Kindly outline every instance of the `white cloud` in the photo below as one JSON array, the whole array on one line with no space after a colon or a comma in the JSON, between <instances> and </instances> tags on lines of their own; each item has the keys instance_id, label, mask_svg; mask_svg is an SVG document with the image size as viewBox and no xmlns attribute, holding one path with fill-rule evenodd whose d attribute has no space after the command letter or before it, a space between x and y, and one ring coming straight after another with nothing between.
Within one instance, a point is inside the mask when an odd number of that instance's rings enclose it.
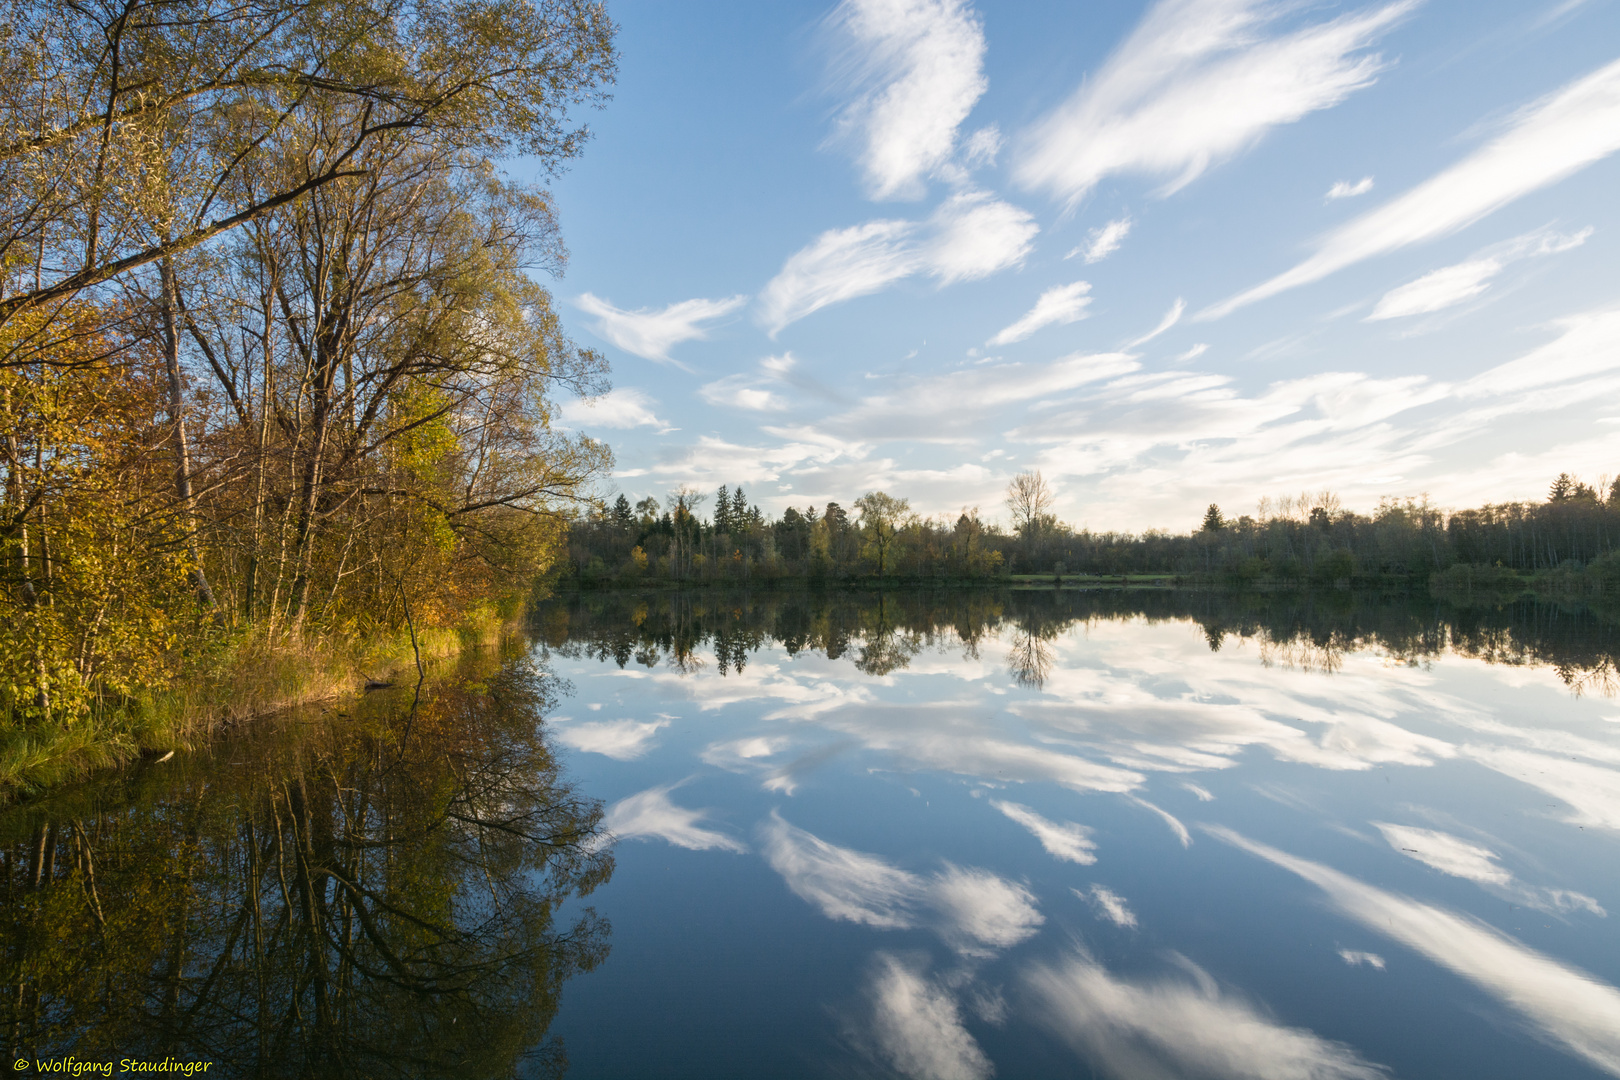
<instances>
[{"instance_id":1,"label":"white cloud","mask_svg":"<svg viewBox=\"0 0 1620 1080\"><path fill-rule=\"evenodd\" d=\"M1620 366L1620 306L1582 313L1559 320L1554 324L1562 330L1557 338L1512 361L1496 366L1465 382L1458 389L1459 396L1466 398L1493 396L1520 395L1527 391L1609 372Z\"/></svg>"},{"instance_id":2,"label":"white cloud","mask_svg":"<svg viewBox=\"0 0 1620 1080\"><path fill-rule=\"evenodd\" d=\"M1394 849L1443 873L1472 881L1496 895L1520 905L1546 911L1565 912L1581 910L1605 918L1606 912L1593 897L1574 891L1531 887L1523 883L1496 861L1500 858L1494 851L1446 833L1427 829L1373 822Z\"/></svg>"},{"instance_id":3,"label":"white cloud","mask_svg":"<svg viewBox=\"0 0 1620 1080\"><path fill-rule=\"evenodd\" d=\"M1499 857L1495 852L1444 832L1373 821L1392 848L1443 873L1485 884L1503 886L1512 882L1514 876L1495 862Z\"/></svg>"},{"instance_id":4,"label":"white cloud","mask_svg":"<svg viewBox=\"0 0 1620 1080\"><path fill-rule=\"evenodd\" d=\"M1185 310L1185 301L1178 297L1166 314L1156 326L1147 333L1127 343L1126 348L1134 348L1156 338L1171 328L1179 321Z\"/></svg>"},{"instance_id":5,"label":"white cloud","mask_svg":"<svg viewBox=\"0 0 1620 1080\"><path fill-rule=\"evenodd\" d=\"M1385 294L1368 317L1369 322L1433 312L1461 303L1486 291L1490 279L1504 268L1504 264L1494 259L1480 259L1457 264L1436 270Z\"/></svg>"},{"instance_id":6,"label":"white cloud","mask_svg":"<svg viewBox=\"0 0 1620 1080\"><path fill-rule=\"evenodd\" d=\"M943 285L978 279L1022 264L1030 251L1039 229L1028 212L978 190L956 193L943 203L929 221L935 234L921 253L926 271Z\"/></svg>"},{"instance_id":7,"label":"white cloud","mask_svg":"<svg viewBox=\"0 0 1620 1080\"><path fill-rule=\"evenodd\" d=\"M895 406L882 418L896 438L940 439L939 433L989 425L1011 443L1028 447L1021 460L1085 500L1066 512L1084 513L1093 525L1140 528L1196 521L1195 506L1244 504L1254 497L1256 477L1274 490L1331 487L1349 504L1369 507L1392 490L1428 490L1442 506L1544 495L1547 478L1567 469L1597 474L1613 468L1620 430L1571 425L1535 449L1503 448L1489 436L1508 417L1572 410L1620 391L1620 307L1611 305L1548 321L1557 336L1463 382L1444 382L1417 375L1377 378L1355 371L1327 371L1240 390L1237 375L1179 370L1137 371L1017 410L962 394L926 406L927 395L890 395ZM1484 354L1514 356L1512 340L1502 340ZM1443 473L1436 464L1460 453L1464 464ZM993 502L995 491L983 489L972 498ZM941 388L962 373L937 377ZM864 406L845 416L869 414ZM913 413L898 407L909 399Z\"/></svg>"},{"instance_id":8,"label":"white cloud","mask_svg":"<svg viewBox=\"0 0 1620 1080\"><path fill-rule=\"evenodd\" d=\"M966 141L962 149L961 159L964 166L970 169L982 165L994 165L1004 142L999 126L993 123L974 132Z\"/></svg>"},{"instance_id":9,"label":"white cloud","mask_svg":"<svg viewBox=\"0 0 1620 1080\"><path fill-rule=\"evenodd\" d=\"M713 849L746 852L746 845L730 836L702 826L707 812L690 810L674 805L669 798L669 793L677 784L648 789L615 803L604 816L603 827L607 832L621 839L662 839L673 845L693 850Z\"/></svg>"},{"instance_id":10,"label":"white cloud","mask_svg":"<svg viewBox=\"0 0 1620 1080\"><path fill-rule=\"evenodd\" d=\"M1577 233L1562 236L1543 229L1488 248L1473 259L1434 271L1384 294L1367 320L1376 321L1437 311L1466 301L1486 291L1490 280L1512 263L1520 259L1560 253L1580 246L1594 232L1590 227Z\"/></svg>"},{"instance_id":11,"label":"white cloud","mask_svg":"<svg viewBox=\"0 0 1620 1080\"><path fill-rule=\"evenodd\" d=\"M663 459L645 471L665 477L674 482L687 482L711 489L718 484L775 482L791 469L820 469L840 459L860 459L869 449L858 441L833 439L821 433L805 429L765 428L767 433L788 440L779 444L762 446L733 443L713 436L701 436L696 443L672 451Z\"/></svg>"},{"instance_id":12,"label":"white cloud","mask_svg":"<svg viewBox=\"0 0 1620 1080\"><path fill-rule=\"evenodd\" d=\"M787 406L787 402L769 389L760 385L756 378L746 375L733 375L705 384L699 388L700 395L711 404L764 412L784 410Z\"/></svg>"},{"instance_id":13,"label":"white cloud","mask_svg":"<svg viewBox=\"0 0 1620 1080\"><path fill-rule=\"evenodd\" d=\"M1025 187L1044 189L1073 205L1109 174L1132 173L1168 177L1167 194L1192 181L1213 163L1251 146L1269 129L1339 103L1352 92L1370 84L1382 67L1379 57L1362 52L1415 4L1402 2L1287 31L1276 25L1295 6L1255 0L1161 0L1093 78L1025 135L1015 174Z\"/></svg>"},{"instance_id":14,"label":"white cloud","mask_svg":"<svg viewBox=\"0 0 1620 1080\"><path fill-rule=\"evenodd\" d=\"M1208 827L1210 834L1288 870L1320 887L1344 915L1417 951L1476 984L1525 1017L1544 1038L1602 1070L1620 1076L1620 990L1586 972L1538 952L1474 918L1378 889L1323 865L1298 858L1224 828Z\"/></svg>"},{"instance_id":15,"label":"white cloud","mask_svg":"<svg viewBox=\"0 0 1620 1080\"><path fill-rule=\"evenodd\" d=\"M668 718L649 722L639 722L628 720L582 723L572 723L552 729L556 741L579 750L602 754L616 760L629 760L645 755L657 731L671 723Z\"/></svg>"},{"instance_id":16,"label":"white cloud","mask_svg":"<svg viewBox=\"0 0 1620 1080\"><path fill-rule=\"evenodd\" d=\"M769 820L759 827L763 856L796 895L820 909L829 919L849 921L882 929L902 929L915 925L915 910L924 891L921 879L874 856L833 845L806 831L790 825L773 810Z\"/></svg>"},{"instance_id":17,"label":"white cloud","mask_svg":"<svg viewBox=\"0 0 1620 1080\"><path fill-rule=\"evenodd\" d=\"M1008 948L1034 935L1044 919L1037 909L1034 896L1027 888L981 869L957 867L947 863L944 870L931 878L927 891L927 901L939 918L938 928L944 938L964 955L987 957L995 950Z\"/></svg>"},{"instance_id":18,"label":"white cloud","mask_svg":"<svg viewBox=\"0 0 1620 1080\"><path fill-rule=\"evenodd\" d=\"M985 1080L994 1075L994 1067L964 1025L958 1006L949 992L924 976L919 969L891 955L880 952L869 992L873 1006L873 1036L881 1054L899 1075L918 1080Z\"/></svg>"},{"instance_id":19,"label":"white cloud","mask_svg":"<svg viewBox=\"0 0 1620 1080\"><path fill-rule=\"evenodd\" d=\"M824 421L826 428L854 435L880 430L896 435L935 438L961 430L970 419L985 417L990 410L1020 403L1053 398L1061 393L1137 371L1140 362L1126 353L1073 353L1043 364L995 363L941 374L900 380L891 392L866 398L853 409Z\"/></svg>"},{"instance_id":20,"label":"white cloud","mask_svg":"<svg viewBox=\"0 0 1620 1080\"><path fill-rule=\"evenodd\" d=\"M1540 789L1569 806L1573 812L1563 819L1569 824L1620 832L1620 770L1534 751L1494 746L1467 746L1464 751L1466 755L1496 771L1515 778Z\"/></svg>"},{"instance_id":21,"label":"white cloud","mask_svg":"<svg viewBox=\"0 0 1620 1080\"><path fill-rule=\"evenodd\" d=\"M1248 304L1318 280L1359 261L1456 232L1525 195L1563 179L1620 149L1620 60L1572 82L1520 112L1508 130L1455 165L1396 198L1328 233L1314 254L1286 272L1205 310L1200 317L1219 317Z\"/></svg>"},{"instance_id":22,"label":"white cloud","mask_svg":"<svg viewBox=\"0 0 1620 1080\"><path fill-rule=\"evenodd\" d=\"M1085 318L1091 298L1087 295L1092 287L1086 281L1078 281L1066 286L1055 286L1042 292L1030 311L992 337L987 344L993 347L1024 340L1040 329L1053 324L1068 324Z\"/></svg>"},{"instance_id":23,"label":"white cloud","mask_svg":"<svg viewBox=\"0 0 1620 1080\"><path fill-rule=\"evenodd\" d=\"M1088 894L1078 889L1071 890L1079 897L1089 900L1102 916L1121 928L1135 928L1138 924L1138 920L1122 897L1101 885L1094 885Z\"/></svg>"},{"instance_id":24,"label":"white cloud","mask_svg":"<svg viewBox=\"0 0 1620 1080\"><path fill-rule=\"evenodd\" d=\"M1357 182L1337 181L1330 188L1325 197L1328 201L1360 196L1373 189L1374 181L1372 176L1366 176Z\"/></svg>"},{"instance_id":25,"label":"white cloud","mask_svg":"<svg viewBox=\"0 0 1620 1080\"><path fill-rule=\"evenodd\" d=\"M945 166L954 151L957 129L989 86L982 70L985 43L982 27L965 0L844 0L831 18L849 39L842 72L861 93L839 117L846 135L861 141L860 163L872 198L921 197L923 178Z\"/></svg>"},{"instance_id":26,"label":"white cloud","mask_svg":"<svg viewBox=\"0 0 1620 1080\"><path fill-rule=\"evenodd\" d=\"M1215 1080L1386 1080L1386 1071L1363 1060L1348 1046L1322 1038L1305 1029L1284 1026L1241 998L1222 993L1212 976L1183 958L1180 964L1191 978L1135 979L1116 977L1085 952L1055 965L1034 967L1027 981L1045 1014L1043 1019L1101 1075L1127 1080L1143 1077L1195 1076Z\"/></svg>"},{"instance_id":27,"label":"white cloud","mask_svg":"<svg viewBox=\"0 0 1620 1080\"><path fill-rule=\"evenodd\" d=\"M1181 786L1186 790L1192 793L1202 802L1207 802L1214 801L1215 796L1205 788L1200 785L1190 782L1183 782Z\"/></svg>"},{"instance_id":28,"label":"white cloud","mask_svg":"<svg viewBox=\"0 0 1620 1080\"><path fill-rule=\"evenodd\" d=\"M1013 802L992 800L991 805L1034 835L1044 849L1056 858L1084 865L1096 863L1095 844L1091 838L1092 830L1085 826L1070 822L1055 822L1045 818L1029 808Z\"/></svg>"},{"instance_id":29,"label":"white cloud","mask_svg":"<svg viewBox=\"0 0 1620 1080\"><path fill-rule=\"evenodd\" d=\"M1386 966L1386 960L1377 954L1371 952L1340 949L1337 954L1350 966L1359 966L1364 965L1372 967L1378 970L1384 970Z\"/></svg>"},{"instance_id":30,"label":"white cloud","mask_svg":"<svg viewBox=\"0 0 1620 1080\"><path fill-rule=\"evenodd\" d=\"M948 943L963 955L984 957L1029 938L1043 921L1030 891L984 870L946 865L942 871L926 877L901 870L878 857L831 844L786 822L775 811L758 829L765 858L795 894L820 909L828 918L853 922L881 929L903 929L929 924Z\"/></svg>"},{"instance_id":31,"label":"white cloud","mask_svg":"<svg viewBox=\"0 0 1620 1080\"><path fill-rule=\"evenodd\" d=\"M569 400L563 403L558 416L564 425L575 429L593 426L621 429L652 427L662 434L678 430L655 414L653 410L657 403L645 392L632 388L616 388L608 393L594 398Z\"/></svg>"},{"instance_id":32,"label":"white cloud","mask_svg":"<svg viewBox=\"0 0 1620 1080\"><path fill-rule=\"evenodd\" d=\"M573 301L574 306L598 318L592 328L599 336L630 353L650 360L670 362L669 350L683 341L705 339L709 331L700 324L729 315L743 306L748 299L742 295L716 300L698 298L671 304L659 310L645 308L630 311L619 308L587 291Z\"/></svg>"},{"instance_id":33,"label":"white cloud","mask_svg":"<svg viewBox=\"0 0 1620 1080\"><path fill-rule=\"evenodd\" d=\"M1130 801L1141 807L1150 811L1160 817L1169 827L1184 848L1189 847L1191 842L1189 831L1181 821L1173 815L1152 803L1135 796L1126 796Z\"/></svg>"},{"instance_id":34,"label":"white cloud","mask_svg":"<svg viewBox=\"0 0 1620 1080\"><path fill-rule=\"evenodd\" d=\"M942 202L924 226L903 220L881 220L824 232L810 244L792 255L760 294L760 318L772 336L791 323L829 305L875 293L904 278L926 273L942 286L980 278L1023 263L1039 230L1030 213L979 191L961 191Z\"/></svg>"},{"instance_id":35,"label":"white cloud","mask_svg":"<svg viewBox=\"0 0 1620 1080\"><path fill-rule=\"evenodd\" d=\"M919 264L915 248L906 241L916 229L914 222L883 220L826 232L791 257L760 294L762 320L773 335L787 325L826 306L873 293L916 272Z\"/></svg>"},{"instance_id":36,"label":"white cloud","mask_svg":"<svg viewBox=\"0 0 1620 1080\"><path fill-rule=\"evenodd\" d=\"M1064 256L1065 260L1084 254L1085 263L1091 264L1101 261L1120 247L1132 226L1132 220L1128 217L1109 221L1104 225L1090 230L1087 243L1073 248Z\"/></svg>"}]
</instances>

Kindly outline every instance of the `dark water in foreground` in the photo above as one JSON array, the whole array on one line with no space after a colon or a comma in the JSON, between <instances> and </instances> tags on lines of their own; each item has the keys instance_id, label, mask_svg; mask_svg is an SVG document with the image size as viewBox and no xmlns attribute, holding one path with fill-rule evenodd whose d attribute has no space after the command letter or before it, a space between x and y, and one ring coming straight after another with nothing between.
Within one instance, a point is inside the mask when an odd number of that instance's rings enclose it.
<instances>
[{"instance_id":1,"label":"dark water in foreground","mask_svg":"<svg viewBox=\"0 0 1620 1080\"><path fill-rule=\"evenodd\" d=\"M312 713L2 815L1 1018L11 1047L41 1056L215 1060L208 1076L542 1076L561 1069L576 1077L1367 1077L1620 1077L1620 728L1614 622L1549 606L1465 611L1368 599L960 592L796 597L657 594L576 598L541 611L529 649L473 662L459 688L375 695L347 716Z\"/></svg>"}]
</instances>

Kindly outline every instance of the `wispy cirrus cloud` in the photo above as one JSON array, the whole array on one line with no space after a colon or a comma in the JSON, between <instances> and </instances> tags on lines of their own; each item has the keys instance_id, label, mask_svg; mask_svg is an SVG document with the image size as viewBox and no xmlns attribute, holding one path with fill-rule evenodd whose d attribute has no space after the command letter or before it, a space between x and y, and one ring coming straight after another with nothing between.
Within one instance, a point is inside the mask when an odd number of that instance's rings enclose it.
<instances>
[{"instance_id":1,"label":"wispy cirrus cloud","mask_svg":"<svg viewBox=\"0 0 1620 1080\"><path fill-rule=\"evenodd\" d=\"M1505 885L1512 881L1513 875L1495 861L1500 857L1495 852L1452 835L1434 830L1373 821L1391 847L1443 873L1490 885Z\"/></svg>"},{"instance_id":2,"label":"wispy cirrus cloud","mask_svg":"<svg viewBox=\"0 0 1620 1080\"><path fill-rule=\"evenodd\" d=\"M984 957L1031 937L1044 921L1028 889L989 872L946 864L941 871L925 876L904 871L877 856L834 845L786 822L775 812L758 828L763 855L795 894L820 909L828 918L853 922L881 929L903 929L926 924L963 955Z\"/></svg>"},{"instance_id":3,"label":"wispy cirrus cloud","mask_svg":"<svg viewBox=\"0 0 1620 1080\"><path fill-rule=\"evenodd\" d=\"M707 811L687 809L674 804L668 794L680 784L671 784L648 789L621 800L609 809L603 820L603 829L619 839L661 839L673 845L693 850L725 850L742 853L748 850L746 845L733 837L705 826Z\"/></svg>"},{"instance_id":4,"label":"wispy cirrus cloud","mask_svg":"<svg viewBox=\"0 0 1620 1080\"><path fill-rule=\"evenodd\" d=\"M670 304L661 309L641 308L632 311L618 308L606 300L587 292L573 300L573 306L597 318L591 329L605 340L637 356L654 361L675 363L669 358L669 350L684 341L700 340L708 336L708 328L701 325L734 313L747 302L747 297L740 295L722 299L693 299Z\"/></svg>"},{"instance_id":5,"label":"wispy cirrus cloud","mask_svg":"<svg viewBox=\"0 0 1620 1080\"><path fill-rule=\"evenodd\" d=\"M1181 298L1177 298L1160 322L1151 330L1127 343L1126 348L1132 348L1144 344L1163 334L1179 322L1185 310L1185 301Z\"/></svg>"},{"instance_id":6,"label":"wispy cirrus cloud","mask_svg":"<svg viewBox=\"0 0 1620 1080\"><path fill-rule=\"evenodd\" d=\"M1472 881L1496 895L1523 906L1556 912L1583 911L1602 917L1608 914L1595 899L1585 894L1569 890L1534 887L1520 882L1510 870L1500 864L1500 856L1494 850L1442 831L1373 821L1393 849L1442 873Z\"/></svg>"},{"instance_id":7,"label":"wispy cirrus cloud","mask_svg":"<svg viewBox=\"0 0 1620 1080\"><path fill-rule=\"evenodd\" d=\"M1485 292L1491 279L1501 272L1505 265L1497 259L1484 258L1471 260L1438 269L1384 294L1368 317L1367 321L1379 321L1430 313L1461 304Z\"/></svg>"},{"instance_id":8,"label":"wispy cirrus cloud","mask_svg":"<svg viewBox=\"0 0 1620 1080\"><path fill-rule=\"evenodd\" d=\"M925 223L888 219L824 232L804 248L792 255L760 294L760 318L772 336L791 323L825 307L879 291L909 276L928 275L941 286L981 278L1021 264L1029 253L1039 229L1030 213L979 190L958 192L943 203Z\"/></svg>"},{"instance_id":9,"label":"wispy cirrus cloud","mask_svg":"<svg viewBox=\"0 0 1620 1080\"><path fill-rule=\"evenodd\" d=\"M1003 814L1029 831L1048 853L1059 859L1083 865L1090 865L1096 863L1095 846L1090 828L1071 822L1053 822L1025 806L1007 801L992 800L990 804Z\"/></svg>"},{"instance_id":10,"label":"wispy cirrus cloud","mask_svg":"<svg viewBox=\"0 0 1620 1080\"><path fill-rule=\"evenodd\" d=\"M1088 233L1087 242L1072 249L1064 256L1065 261L1079 255L1083 255L1085 263L1092 264L1101 261L1120 247L1132 228L1132 220L1128 217L1109 221L1104 225L1093 229Z\"/></svg>"},{"instance_id":11,"label":"wispy cirrus cloud","mask_svg":"<svg viewBox=\"0 0 1620 1080\"><path fill-rule=\"evenodd\" d=\"M880 1056L901 1076L948 1080L987 1080L996 1073L993 1065L963 1023L960 1008L947 986L926 977L920 965L880 952L868 992L872 1003L872 1035Z\"/></svg>"},{"instance_id":12,"label":"wispy cirrus cloud","mask_svg":"<svg viewBox=\"0 0 1620 1080\"><path fill-rule=\"evenodd\" d=\"M1384 294L1368 317L1368 321L1378 321L1434 312L1466 302L1489 289L1491 281L1512 263L1523 259L1560 253L1581 246L1595 231L1590 227L1576 233L1560 235L1549 230L1539 230L1490 247L1467 261L1433 271Z\"/></svg>"},{"instance_id":13,"label":"wispy cirrus cloud","mask_svg":"<svg viewBox=\"0 0 1620 1080\"><path fill-rule=\"evenodd\" d=\"M1132 978L1113 974L1087 952L1081 951L1056 964L1034 966L1025 978L1046 1024L1080 1053L1097 1074L1115 1078L1195 1076L1219 1080L1251 1080L1256 1077L1325 1080L1386 1080L1387 1071L1362 1059L1351 1047L1323 1038L1306 1029L1284 1026L1242 998L1221 991L1212 976L1180 956L1181 976L1156 979Z\"/></svg>"},{"instance_id":14,"label":"wispy cirrus cloud","mask_svg":"<svg viewBox=\"0 0 1620 1080\"><path fill-rule=\"evenodd\" d=\"M1241 307L1321 279L1354 263L1459 231L1525 195L1552 184L1620 150L1620 60L1568 84L1520 111L1507 130L1456 164L1396 198L1328 233L1312 255L1285 272L1200 312L1200 318L1219 318Z\"/></svg>"},{"instance_id":15,"label":"wispy cirrus cloud","mask_svg":"<svg viewBox=\"0 0 1620 1080\"><path fill-rule=\"evenodd\" d=\"M1336 181L1325 195L1326 200L1331 201L1363 195L1372 189L1374 185L1373 176L1367 176L1354 183L1346 181Z\"/></svg>"},{"instance_id":16,"label":"wispy cirrus cloud","mask_svg":"<svg viewBox=\"0 0 1620 1080\"><path fill-rule=\"evenodd\" d=\"M1371 952L1343 949L1339 949L1338 954L1350 967L1366 965L1381 971L1386 968L1386 960L1381 956Z\"/></svg>"},{"instance_id":17,"label":"wispy cirrus cloud","mask_svg":"<svg viewBox=\"0 0 1620 1080\"><path fill-rule=\"evenodd\" d=\"M917 227L912 221L882 220L821 233L812 243L792 255L760 294L761 318L773 336L789 324L827 306L879 291L912 274L918 269L918 256L910 240Z\"/></svg>"},{"instance_id":18,"label":"wispy cirrus cloud","mask_svg":"<svg viewBox=\"0 0 1620 1080\"><path fill-rule=\"evenodd\" d=\"M597 753L617 760L630 760L644 755L650 748L657 731L671 723L672 718L662 717L657 720L645 722L629 720L572 723L551 729L557 742L583 751Z\"/></svg>"},{"instance_id":19,"label":"wispy cirrus cloud","mask_svg":"<svg viewBox=\"0 0 1620 1080\"><path fill-rule=\"evenodd\" d=\"M1324 865L1294 856L1223 827L1207 826L1209 834L1287 870L1319 887L1341 913L1372 931L1386 935L1469 980L1524 1016L1543 1038L1608 1073L1620 1076L1620 989L1581 970L1532 949L1476 919L1371 886Z\"/></svg>"},{"instance_id":20,"label":"wispy cirrus cloud","mask_svg":"<svg viewBox=\"0 0 1620 1080\"><path fill-rule=\"evenodd\" d=\"M1416 4L1396 3L1289 30L1280 25L1296 5L1259 0L1161 0L1098 72L1066 102L1026 132L1014 173L1025 188L1043 190L1073 206L1108 175L1127 173L1167 178L1162 191L1169 194L1195 179L1213 164L1254 144L1271 128L1336 105L1353 92L1371 84L1384 65L1380 58L1364 51Z\"/></svg>"},{"instance_id":21,"label":"wispy cirrus cloud","mask_svg":"<svg viewBox=\"0 0 1620 1080\"><path fill-rule=\"evenodd\" d=\"M1100 915L1121 928L1130 929L1138 926L1138 920L1123 897L1100 885L1094 885L1088 894L1076 888L1072 890L1077 896L1090 901Z\"/></svg>"},{"instance_id":22,"label":"wispy cirrus cloud","mask_svg":"<svg viewBox=\"0 0 1620 1080\"><path fill-rule=\"evenodd\" d=\"M948 164L956 148L957 130L989 85L982 68L986 44L981 24L965 0L844 0L829 19L846 40L837 73L857 96L839 115L841 135L860 144L858 156L868 193L873 199L918 198L924 193L923 179ZM973 148L977 155L995 151L982 143Z\"/></svg>"},{"instance_id":23,"label":"wispy cirrus cloud","mask_svg":"<svg viewBox=\"0 0 1620 1080\"><path fill-rule=\"evenodd\" d=\"M700 395L711 404L733 407L753 411L781 411L787 407L786 401L770 389L761 385L756 377L747 375L733 375L705 384L699 388Z\"/></svg>"},{"instance_id":24,"label":"wispy cirrus cloud","mask_svg":"<svg viewBox=\"0 0 1620 1080\"><path fill-rule=\"evenodd\" d=\"M922 249L923 271L943 285L983 278L1021 264L1029 253L1039 228L1027 211L980 191L963 191L945 201L930 219L932 236Z\"/></svg>"},{"instance_id":25,"label":"wispy cirrus cloud","mask_svg":"<svg viewBox=\"0 0 1620 1080\"><path fill-rule=\"evenodd\" d=\"M1496 366L1462 383L1458 388L1458 395L1465 398L1514 397L1511 408L1535 408L1540 402L1522 395L1527 391L1609 373L1620 367L1620 305L1568 316L1553 323L1560 330L1558 336L1518 358Z\"/></svg>"},{"instance_id":26,"label":"wispy cirrus cloud","mask_svg":"<svg viewBox=\"0 0 1620 1080\"><path fill-rule=\"evenodd\" d=\"M655 428L660 435L679 430L656 415L654 409L657 403L646 393L634 388L617 388L607 393L593 398L568 400L562 404L559 415L563 425L573 428L596 426L616 429Z\"/></svg>"},{"instance_id":27,"label":"wispy cirrus cloud","mask_svg":"<svg viewBox=\"0 0 1620 1080\"><path fill-rule=\"evenodd\" d=\"M992 347L1022 341L1044 327L1072 323L1086 317L1086 310L1091 302L1089 282L1078 281L1068 285L1055 286L1041 293L1032 309L1020 318L994 335L987 343Z\"/></svg>"},{"instance_id":28,"label":"wispy cirrus cloud","mask_svg":"<svg viewBox=\"0 0 1620 1080\"><path fill-rule=\"evenodd\" d=\"M933 375L902 379L889 392L864 398L857 406L822 422L828 430L852 437L882 429L926 438L959 437L957 433L1002 408L1040 400L1137 371L1141 365L1135 357L1124 353L1085 354L1076 352L1045 363L996 363Z\"/></svg>"}]
</instances>

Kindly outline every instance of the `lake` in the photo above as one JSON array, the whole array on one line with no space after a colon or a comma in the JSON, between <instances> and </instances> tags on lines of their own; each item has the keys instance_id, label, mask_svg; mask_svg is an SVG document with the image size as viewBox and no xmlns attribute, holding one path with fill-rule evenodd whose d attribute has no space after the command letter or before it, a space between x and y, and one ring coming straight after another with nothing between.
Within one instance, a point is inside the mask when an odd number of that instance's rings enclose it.
<instances>
[{"instance_id":1,"label":"lake","mask_svg":"<svg viewBox=\"0 0 1620 1080\"><path fill-rule=\"evenodd\" d=\"M464 660L466 671L434 688L397 688L344 708L296 712L194 753L73 788L0 816L7 893L4 1003L13 1052L216 1060L212 1075L699 1077L1596 1077L1620 1075L1620 747L1614 620L1531 602L1459 610L1424 598L985 590L852 594L603 593L558 599L536 612L532 640Z\"/></svg>"}]
</instances>

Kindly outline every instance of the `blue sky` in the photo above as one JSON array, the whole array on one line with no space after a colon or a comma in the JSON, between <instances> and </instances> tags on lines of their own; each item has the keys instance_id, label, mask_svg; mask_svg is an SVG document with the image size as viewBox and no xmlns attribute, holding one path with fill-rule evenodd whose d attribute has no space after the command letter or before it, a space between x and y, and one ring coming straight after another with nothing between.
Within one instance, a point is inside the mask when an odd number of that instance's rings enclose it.
<instances>
[{"instance_id":1,"label":"blue sky","mask_svg":"<svg viewBox=\"0 0 1620 1080\"><path fill-rule=\"evenodd\" d=\"M853 0L840 4L617 1L622 74L584 155L554 185L571 259L566 277L549 283L572 335L610 357L614 391L595 402L566 401L559 422L610 442L619 461L606 490L639 496L738 483L771 511L885 490L934 515L976 506L996 518L1011 475L1038 467L1057 492L1060 517L1093 528L1192 528L1208 502L1251 513L1257 499L1332 489L1351 509L1424 493L1444 507L1540 497L1563 469L1593 481L1620 468L1620 4L1615 1L1320 3L1231 0L999 5L929 0Z\"/></svg>"}]
</instances>

